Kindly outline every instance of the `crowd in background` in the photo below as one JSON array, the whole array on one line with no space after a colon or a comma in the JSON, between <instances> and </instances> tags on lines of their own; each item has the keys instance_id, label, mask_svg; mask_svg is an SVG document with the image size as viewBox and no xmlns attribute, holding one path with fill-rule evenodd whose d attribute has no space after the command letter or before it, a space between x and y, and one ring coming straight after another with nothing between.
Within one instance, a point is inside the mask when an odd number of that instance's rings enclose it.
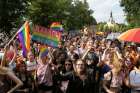
<instances>
[{"instance_id":1,"label":"crowd in background","mask_svg":"<svg viewBox=\"0 0 140 93\"><path fill-rule=\"evenodd\" d=\"M105 36L100 36L88 31L87 29L84 29L83 33L80 33L74 36L70 36L69 34L64 35L58 45L58 48L53 48L43 44L32 41L31 46L31 51L29 51L25 59L22 55L22 50L20 45L17 39L8 45L6 45L2 48L0 53L1 57L0 76L0 93L140 93L140 58L139 60L140 54L140 48L135 44L130 44L125 42L121 42L116 39L114 40L107 40ZM49 53L45 56L42 56L40 49L43 47L47 47Z\"/></svg>"}]
</instances>

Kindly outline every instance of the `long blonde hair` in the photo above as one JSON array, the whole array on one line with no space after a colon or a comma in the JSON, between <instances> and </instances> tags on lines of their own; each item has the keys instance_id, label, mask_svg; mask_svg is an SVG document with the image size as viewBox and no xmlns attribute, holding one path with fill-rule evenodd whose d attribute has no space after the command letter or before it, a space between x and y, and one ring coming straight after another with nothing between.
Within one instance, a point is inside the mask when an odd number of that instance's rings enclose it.
<instances>
[{"instance_id":1,"label":"long blonde hair","mask_svg":"<svg viewBox=\"0 0 140 93\"><path fill-rule=\"evenodd\" d=\"M117 72L121 72L120 71L122 67L122 65L121 61L115 52L113 54L113 59L112 63L114 67L117 71Z\"/></svg>"}]
</instances>

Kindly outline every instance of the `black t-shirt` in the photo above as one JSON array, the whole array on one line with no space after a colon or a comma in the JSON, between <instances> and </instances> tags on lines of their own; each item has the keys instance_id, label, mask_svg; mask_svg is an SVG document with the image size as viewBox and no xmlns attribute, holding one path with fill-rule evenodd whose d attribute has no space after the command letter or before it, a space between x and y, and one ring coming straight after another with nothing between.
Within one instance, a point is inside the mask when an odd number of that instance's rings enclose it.
<instances>
[{"instance_id":1,"label":"black t-shirt","mask_svg":"<svg viewBox=\"0 0 140 93\"><path fill-rule=\"evenodd\" d=\"M57 64L62 64L62 66L67 58L67 54L65 49L59 48L57 49L53 52L54 59L54 63Z\"/></svg>"},{"instance_id":2,"label":"black t-shirt","mask_svg":"<svg viewBox=\"0 0 140 93\"><path fill-rule=\"evenodd\" d=\"M95 91L94 86L95 86L93 78L93 70L88 70L87 73L87 79L83 80L85 81L82 80L77 76L73 73L70 74L72 75L69 75L70 80L68 86L66 93L94 93L94 89Z\"/></svg>"}]
</instances>

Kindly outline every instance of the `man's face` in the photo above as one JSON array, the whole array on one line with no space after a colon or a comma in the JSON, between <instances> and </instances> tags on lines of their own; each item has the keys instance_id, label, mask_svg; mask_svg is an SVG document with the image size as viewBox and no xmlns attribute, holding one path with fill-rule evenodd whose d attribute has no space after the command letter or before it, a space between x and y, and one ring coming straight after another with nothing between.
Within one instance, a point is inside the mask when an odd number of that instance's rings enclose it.
<instances>
[{"instance_id":1,"label":"man's face","mask_svg":"<svg viewBox=\"0 0 140 93\"><path fill-rule=\"evenodd\" d=\"M76 68L77 72L81 72L84 71L85 67L85 64L83 62L79 61L76 63Z\"/></svg>"}]
</instances>

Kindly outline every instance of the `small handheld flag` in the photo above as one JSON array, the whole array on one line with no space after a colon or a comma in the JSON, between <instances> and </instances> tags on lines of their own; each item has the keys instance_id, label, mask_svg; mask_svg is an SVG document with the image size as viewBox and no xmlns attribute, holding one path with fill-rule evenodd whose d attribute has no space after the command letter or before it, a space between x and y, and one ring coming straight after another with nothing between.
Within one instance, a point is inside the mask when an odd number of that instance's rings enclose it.
<instances>
[{"instance_id":1,"label":"small handheld flag","mask_svg":"<svg viewBox=\"0 0 140 93\"><path fill-rule=\"evenodd\" d=\"M50 28L53 30L58 31L63 31L63 29L62 25L58 22L53 22Z\"/></svg>"},{"instance_id":2,"label":"small handheld flag","mask_svg":"<svg viewBox=\"0 0 140 93\"><path fill-rule=\"evenodd\" d=\"M40 57L42 58L47 56L49 51L48 52L48 48L44 47L43 47L40 52Z\"/></svg>"}]
</instances>

